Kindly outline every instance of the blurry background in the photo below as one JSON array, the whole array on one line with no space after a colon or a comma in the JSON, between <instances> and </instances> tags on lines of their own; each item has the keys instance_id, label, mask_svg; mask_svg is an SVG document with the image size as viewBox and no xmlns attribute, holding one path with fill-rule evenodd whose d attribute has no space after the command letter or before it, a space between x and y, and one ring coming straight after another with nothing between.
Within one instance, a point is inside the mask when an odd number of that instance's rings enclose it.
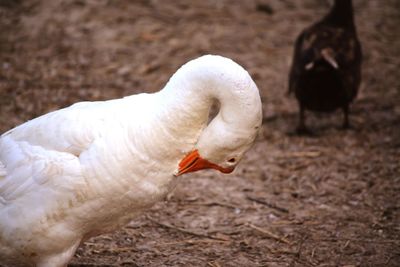
<instances>
[{"instance_id":1,"label":"blurry background","mask_svg":"<svg viewBox=\"0 0 400 267\"><path fill-rule=\"evenodd\" d=\"M141 92L154 92L160 90L177 68L189 60L204 54L218 54L232 58L248 70L259 87L263 102L264 118L263 128L255 146L232 175L222 175L207 171L186 176L167 200L116 233L92 239L81 247L73 261L74 266L358 266L400 266L400 33L400 0L354 0L355 19L364 55L362 84L359 95L352 107L351 118L353 129L346 131L338 130L342 119L341 111L328 115L310 115L308 124L316 133L317 137L300 137L292 134L297 123L297 101L286 96L288 71L290 66L294 41L301 30L323 16L329 9L329 1L313 0L204 0L200 1L168 0L117 1L105 0L0 0L0 133L44 113L67 106L77 101L110 99Z\"/></svg>"}]
</instances>

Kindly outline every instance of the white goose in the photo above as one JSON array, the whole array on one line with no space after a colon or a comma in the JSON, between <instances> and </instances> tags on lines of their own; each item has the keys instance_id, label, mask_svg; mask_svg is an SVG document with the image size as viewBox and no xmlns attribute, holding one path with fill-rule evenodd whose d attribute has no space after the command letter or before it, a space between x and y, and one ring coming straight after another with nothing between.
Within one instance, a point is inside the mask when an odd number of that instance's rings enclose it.
<instances>
[{"instance_id":1,"label":"white goose","mask_svg":"<svg viewBox=\"0 0 400 267\"><path fill-rule=\"evenodd\" d=\"M207 55L191 61L181 67L172 77L162 90L153 94L140 94L119 99L100 102L83 102L42 116L25 123L3 134L0 139L0 263L7 266L29 266L50 267L65 266L69 261L82 241L97 234L113 230L129 222L134 216L165 196L175 185L178 175L212 167L225 173L230 173L254 141L261 123L261 103L258 89L248 73L240 66L231 60L223 57ZM210 106L216 101L220 102L220 110L216 117L207 125Z\"/></svg>"}]
</instances>

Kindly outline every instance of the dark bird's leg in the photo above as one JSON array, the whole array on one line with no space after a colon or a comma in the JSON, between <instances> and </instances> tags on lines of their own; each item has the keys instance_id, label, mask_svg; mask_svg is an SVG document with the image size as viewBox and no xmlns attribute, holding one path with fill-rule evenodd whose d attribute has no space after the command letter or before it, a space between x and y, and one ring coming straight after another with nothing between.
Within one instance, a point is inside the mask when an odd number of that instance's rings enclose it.
<instances>
[{"instance_id":1,"label":"dark bird's leg","mask_svg":"<svg viewBox=\"0 0 400 267\"><path fill-rule=\"evenodd\" d=\"M349 105L345 105L342 107L344 118L342 128L344 129L348 129L350 128L349 117Z\"/></svg>"},{"instance_id":2,"label":"dark bird's leg","mask_svg":"<svg viewBox=\"0 0 400 267\"><path fill-rule=\"evenodd\" d=\"M305 109L303 104L299 101L299 122L296 131L298 132L296 133L302 135L306 134L310 134L310 132L306 126L305 123Z\"/></svg>"}]
</instances>

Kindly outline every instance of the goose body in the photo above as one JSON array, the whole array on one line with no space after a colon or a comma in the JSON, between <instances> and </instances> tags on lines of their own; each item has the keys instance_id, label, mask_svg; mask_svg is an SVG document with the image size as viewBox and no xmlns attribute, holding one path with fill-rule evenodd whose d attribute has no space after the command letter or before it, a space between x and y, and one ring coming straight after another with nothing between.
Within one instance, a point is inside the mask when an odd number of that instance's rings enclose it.
<instances>
[{"instance_id":1,"label":"goose body","mask_svg":"<svg viewBox=\"0 0 400 267\"><path fill-rule=\"evenodd\" d=\"M307 131L305 123L305 110L321 112L331 112L339 108L343 109L344 115L344 120L343 127L347 128L349 125L348 112L349 114L349 105L356 97L361 78L361 46L358 39L354 22L352 4L351 0L335 0L334 4L328 14L321 20L302 31L296 40L292 65L289 77L289 92L294 92L299 103L300 115L298 130L301 132Z\"/></svg>"},{"instance_id":2,"label":"goose body","mask_svg":"<svg viewBox=\"0 0 400 267\"><path fill-rule=\"evenodd\" d=\"M261 123L261 103L257 87L246 71L232 60L223 57L207 55L188 62L177 71L162 90L153 94L141 94L113 100L98 102L83 102L49 113L25 123L3 134L0 138L0 264L7 266L66 266L79 244L89 237L118 228L165 196L175 186L178 176L188 172L211 168L230 173L253 142ZM220 110L216 117L207 125L209 110L214 101L220 102Z\"/></svg>"}]
</instances>

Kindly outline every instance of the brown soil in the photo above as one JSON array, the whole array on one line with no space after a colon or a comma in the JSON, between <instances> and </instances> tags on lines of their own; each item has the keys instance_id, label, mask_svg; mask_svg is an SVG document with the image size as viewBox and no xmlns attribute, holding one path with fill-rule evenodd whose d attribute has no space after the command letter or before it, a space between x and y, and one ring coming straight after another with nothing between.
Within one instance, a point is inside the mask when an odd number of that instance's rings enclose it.
<instances>
[{"instance_id":1,"label":"brown soil","mask_svg":"<svg viewBox=\"0 0 400 267\"><path fill-rule=\"evenodd\" d=\"M342 114L319 115L309 114L309 124L316 134L312 138L292 135L297 121L297 104L295 99L286 97L287 75L290 64L294 39L301 30L326 12L329 1L309 0L262 0L230 1L226 0L178 1L144 0L140 1L28 0L0 0L0 133L33 117L78 101L106 99L142 92L158 91L178 67L189 60L203 54L219 54L232 58L249 70L259 87L264 105L263 130L255 145L232 175L224 175L209 171L198 172L184 177L176 189L164 202L160 203L119 231L91 239L78 249L70 266L355 266L400 266L400 51L400 39L397 31L400 20L400 5L398 0L366 1L354 0L357 25L364 52L363 81L359 96L352 107L352 130L340 130Z\"/></svg>"}]
</instances>

